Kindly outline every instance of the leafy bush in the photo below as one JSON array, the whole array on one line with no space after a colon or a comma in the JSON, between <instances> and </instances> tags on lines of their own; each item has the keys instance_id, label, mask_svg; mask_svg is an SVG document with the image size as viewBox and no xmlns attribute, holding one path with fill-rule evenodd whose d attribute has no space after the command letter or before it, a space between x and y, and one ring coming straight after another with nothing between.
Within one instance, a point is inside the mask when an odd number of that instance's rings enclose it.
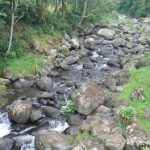
<instances>
[{"instance_id":1,"label":"leafy bush","mask_svg":"<svg viewBox=\"0 0 150 150\"><path fill-rule=\"evenodd\" d=\"M68 115L74 112L74 108L75 106L73 101L71 100L69 100L67 101L65 106L62 106L61 111L63 114Z\"/></svg>"},{"instance_id":2,"label":"leafy bush","mask_svg":"<svg viewBox=\"0 0 150 150\"><path fill-rule=\"evenodd\" d=\"M121 120L124 124L128 124L131 123L131 122L135 116L136 113L134 108L130 106L128 107L123 107L117 111L117 113Z\"/></svg>"}]
</instances>

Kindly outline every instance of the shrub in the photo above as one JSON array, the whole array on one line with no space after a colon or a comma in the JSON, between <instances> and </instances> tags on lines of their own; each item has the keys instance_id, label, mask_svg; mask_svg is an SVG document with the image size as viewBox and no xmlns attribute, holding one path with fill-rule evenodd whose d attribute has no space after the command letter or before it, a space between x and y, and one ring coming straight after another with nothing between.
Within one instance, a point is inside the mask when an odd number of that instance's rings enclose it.
<instances>
[{"instance_id":1,"label":"shrub","mask_svg":"<svg viewBox=\"0 0 150 150\"><path fill-rule=\"evenodd\" d=\"M126 125L130 124L135 116L136 113L134 108L130 106L128 107L123 107L117 111L117 113L123 123Z\"/></svg>"},{"instance_id":2,"label":"shrub","mask_svg":"<svg viewBox=\"0 0 150 150\"><path fill-rule=\"evenodd\" d=\"M63 114L68 115L74 112L74 106L75 106L73 101L72 100L68 100L65 106L62 106L61 111Z\"/></svg>"}]
</instances>

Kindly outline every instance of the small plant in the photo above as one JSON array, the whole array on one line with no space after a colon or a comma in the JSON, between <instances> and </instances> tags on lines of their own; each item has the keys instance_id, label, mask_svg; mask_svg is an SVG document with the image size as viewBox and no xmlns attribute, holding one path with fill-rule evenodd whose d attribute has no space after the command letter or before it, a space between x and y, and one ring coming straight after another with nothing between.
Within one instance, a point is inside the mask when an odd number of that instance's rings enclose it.
<instances>
[{"instance_id":1,"label":"small plant","mask_svg":"<svg viewBox=\"0 0 150 150\"><path fill-rule=\"evenodd\" d=\"M74 106L75 106L73 101L72 100L68 100L65 106L62 106L61 111L63 114L68 115L74 112Z\"/></svg>"},{"instance_id":2,"label":"small plant","mask_svg":"<svg viewBox=\"0 0 150 150\"><path fill-rule=\"evenodd\" d=\"M76 135L74 136L70 136L69 134L68 138L67 138L69 143L71 144L78 143L82 141L89 141L87 140L96 141L97 139L97 137L92 134L90 130L85 130L83 131L78 131Z\"/></svg>"},{"instance_id":3,"label":"small plant","mask_svg":"<svg viewBox=\"0 0 150 150\"><path fill-rule=\"evenodd\" d=\"M65 46L63 46L59 48L59 51L66 56L70 55L69 54L69 49Z\"/></svg>"},{"instance_id":4,"label":"small plant","mask_svg":"<svg viewBox=\"0 0 150 150\"><path fill-rule=\"evenodd\" d=\"M123 124L127 125L131 123L136 113L133 107L129 106L130 107L123 107L120 109L119 109L117 113L121 120Z\"/></svg>"}]
</instances>

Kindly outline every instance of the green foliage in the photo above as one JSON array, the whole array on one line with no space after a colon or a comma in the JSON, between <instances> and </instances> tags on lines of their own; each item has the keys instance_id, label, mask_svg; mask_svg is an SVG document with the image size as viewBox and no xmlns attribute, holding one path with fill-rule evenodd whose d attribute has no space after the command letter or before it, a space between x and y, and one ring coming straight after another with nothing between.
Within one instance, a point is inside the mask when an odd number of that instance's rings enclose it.
<instances>
[{"instance_id":1,"label":"green foliage","mask_svg":"<svg viewBox=\"0 0 150 150\"><path fill-rule=\"evenodd\" d=\"M137 115L138 119L137 121L140 126L147 131L149 131L150 133L150 121L147 121L144 117L144 110L150 108L150 98L149 100L150 94L150 80L148 80L148 79L150 75L150 67L144 67L137 70L134 68L130 69L130 79L128 84L123 86L124 91L120 94L119 99L124 99L129 100L131 107L133 107L134 108L136 112L136 117ZM142 87L144 90L145 100L144 102L140 101L134 101L130 100L131 92L138 87Z\"/></svg>"},{"instance_id":2,"label":"green foliage","mask_svg":"<svg viewBox=\"0 0 150 150\"><path fill-rule=\"evenodd\" d=\"M139 17L144 17L150 15L150 1L148 0L120 0L120 2L119 11L123 13L126 13L132 16Z\"/></svg>"},{"instance_id":3,"label":"green foliage","mask_svg":"<svg viewBox=\"0 0 150 150\"><path fill-rule=\"evenodd\" d=\"M63 114L68 115L74 112L74 108L75 106L73 101L71 100L69 100L67 101L65 106L62 106L61 111Z\"/></svg>"},{"instance_id":4,"label":"green foliage","mask_svg":"<svg viewBox=\"0 0 150 150\"><path fill-rule=\"evenodd\" d=\"M118 116L119 116L124 123L128 123L128 122L132 121L135 116L136 112L134 108L130 106L128 107L123 107L117 111Z\"/></svg>"},{"instance_id":5,"label":"green foliage","mask_svg":"<svg viewBox=\"0 0 150 150\"><path fill-rule=\"evenodd\" d=\"M146 147L144 148L142 149L144 150L150 150L150 148Z\"/></svg>"},{"instance_id":6,"label":"green foliage","mask_svg":"<svg viewBox=\"0 0 150 150\"><path fill-rule=\"evenodd\" d=\"M59 51L66 56L68 56L69 52L69 49L66 47L61 47L60 46Z\"/></svg>"},{"instance_id":7,"label":"green foliage","mask_svg":"<svg viewBox=\"0 0 150 150\"><path fill-rule=\"evenodd\" d=\"M85 130L83 131L78 131L78 133L74 136L68 136L68 142L71 144L77 143L83 141L88 141L89 140L96 141L97 139L91 132L90 130Z\"/></svg>"},{"instance_id":8,"label":"green foliage","mask_svg":"<svg viewBox=\"0 0 150 150\"><path fill-rule=\"evenodd\" d=\"M6 90L6 86L4 84L0 83L0 94L4 92Z\"/></svg>"}]
</instances>

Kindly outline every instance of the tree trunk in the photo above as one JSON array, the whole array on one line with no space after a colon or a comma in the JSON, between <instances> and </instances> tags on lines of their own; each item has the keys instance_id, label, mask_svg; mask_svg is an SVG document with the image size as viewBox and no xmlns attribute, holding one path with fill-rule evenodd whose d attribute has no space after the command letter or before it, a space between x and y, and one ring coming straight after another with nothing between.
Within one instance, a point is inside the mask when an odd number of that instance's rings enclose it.
<instances>
[{"instance_id":1,"label":"tree trunk","mask_svg":"<svg viewBox=\"0 0 150 150\"><path fill-rule=\"evenodd\" d=\"M58 14L58 0L55 0L55 6L54 15L57 16Z\"/></svg>"},{"instance_id":2,"label":"tree trunk","mask_svg":"<svg viewBox=\"0 0 150 150\"><path fill-rule=\"evenodd\" d=\"M80 18L79 23L79 27L81 27L82 23L86 16L87 8L88 0L86 0L84 1L83 12Z\"/></svg>"},{"instance_id":3,"label":"tree trunk","mask_svg":"<svg viewBox=\"0 0 150 150\"><path fill-rule=\"evenodd\" d=\"M65 15L65 11L66 5L66 0L62 0L62 16L64 19Z\"/></svg>"},{"instance_id":4,"label":"tree trunk","mask_svg":"<svg viewBox=\"0 0 150 150\"><path fill-rule=\"evenodd\" d=\"M11 26L10 30L9 41L8 48L6 54L10 54L9 53L11 49L13 36L14 25L15 19L15 5L14 7L15 3L13 0L12 2L11 6L12 4L11 9L12 12L11 17Z\"/></svg>"}]
</instances>

